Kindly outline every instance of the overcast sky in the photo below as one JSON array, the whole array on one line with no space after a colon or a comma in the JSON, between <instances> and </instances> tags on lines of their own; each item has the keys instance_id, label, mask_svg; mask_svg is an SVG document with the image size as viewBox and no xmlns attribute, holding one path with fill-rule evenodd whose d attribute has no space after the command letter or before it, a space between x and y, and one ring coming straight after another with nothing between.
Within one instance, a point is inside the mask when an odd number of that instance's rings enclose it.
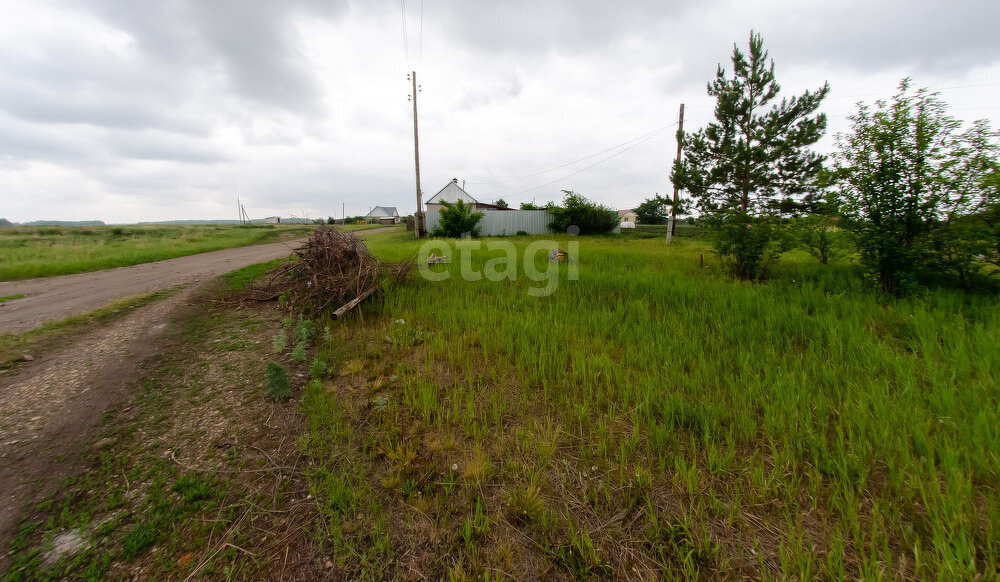
<instances>
[{"instance_id":1,"label":"overcast sky","mask_svg":"<svg viewBox=\"0 0 1000 582\"><path fill-rule=\"evenodd\" d=\"M421 173L424 196L432 196L454 176L480 201L559 201L561 189L571 189L616 208L628 208L657 192L672 192L667 173L675 152L674 128L680 103L686 103L685 129L695 130L711 119L713 102L704 93L720 62L728 68L734 42L745 48L751 28L761 33L786 96L830 82L831 92L821 109L830 117L830 130L818 148L829 151L857 101L891 97L900 78L910 75L916 85L938 90L960 119L987 118L1000 127L1000 2L959 0L945 4L923 0L838 0L834 2L706 0L700 2L563 0L488 2L465 0L346 1L182 0L0 0L0 216L19 222L41 219L102 220L111 223L176 219L235 218L238 196L254 218L272 215L319 217L364 214L374 205L397 206L404 216L415 210L412 110L406 73L415 69L423 91L419 94Z\"/></svg>"}]
</instances>

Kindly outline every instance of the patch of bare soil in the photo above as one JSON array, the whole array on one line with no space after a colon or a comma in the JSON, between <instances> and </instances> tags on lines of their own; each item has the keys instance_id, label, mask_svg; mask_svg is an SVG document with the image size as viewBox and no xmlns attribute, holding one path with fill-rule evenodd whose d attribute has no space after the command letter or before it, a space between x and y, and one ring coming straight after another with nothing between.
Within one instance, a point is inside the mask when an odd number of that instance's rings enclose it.
<instances>
[{"instance_id":1,"label":"patch of bare soil","mask_svg":"<svg viewBox=\"0 0 1000 582\"><path fill-rule=\"evenodd\" d=\"M56 489L61 479L80 469L81 444L89 439L105 410L129 395L130 386L147 376L151 363L161 349L165 331L170 323L170 317L190 303L193 290L184 290L166 299L143 307L105 327L97 329L49 353L33 355L34 359L5 372L0 378L0 568L4 563L8 546L19 514L25 504L36 497L43 497Z\"/></svg>"},{"instance_id":2,"label":"patch of bare soil","mask_svg":"<svg viewBox=\"0 0 1000 582\"><path fill-rule=\"evenodd\" d=\"M210 309L188 320L182 345L160 365L158 380L146 388L157 392L152 402L130 408L116 423L137 428L130 436L131 455L137 459L158 457L166 466L175 493L180 482L214 482L214 493L209 503L172 524L176 531L162 536L152 549L132 562L114 561L108 576L144 579L167 577L190 578L223 574L239 579L322 580L328 572L309 537L317 518L314 500L303 472L303 458L296 440L303 430L303 418L296 400L281 403L267 399L263 383L265 363L260 358L272 351L271 342L284 314L272 304L232 309ZM151 481L147 489L124 508L140 520L155 521L157 508L148 503L157 496ZM295 394L299 393L306 378L305 365L289 368Z\"/></svg>"},{"instance_id":3,"label":"patch of bare soil","mask_svg":"<svg viewBox=\"0 0 1000 582\"><path fill-rule=\"evenodd\" d=\"M15 579L92 575L104 579L161 579L210 578L316 580L333 575L309 538L316 519L315 499L309 491L296 438L304 422L295 399L281 404L267 399L263 385L264 358L272 351L271 340L285 315L272 304L223 309L192 290L146 306L68 346L28 361L3 378L0 395L3 441L0 457L0 491L3 495L0 571ZM296 394L301 389L307 371L303 364L289 371Z\"/></svg>"}]
</instances>

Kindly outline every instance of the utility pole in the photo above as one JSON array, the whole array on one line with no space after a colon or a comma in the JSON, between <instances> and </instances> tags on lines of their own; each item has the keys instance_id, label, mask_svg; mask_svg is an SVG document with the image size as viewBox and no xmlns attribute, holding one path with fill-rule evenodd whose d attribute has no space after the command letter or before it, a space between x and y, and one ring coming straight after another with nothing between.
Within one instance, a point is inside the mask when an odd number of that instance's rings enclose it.
<instances>
[{"instance_id":1,"label":"utility pole","mask_svg":"<svg viewBox=\"0 0 1000 582\"><path fill-rule=\"evenodd\" d=\"M242 205L238 196L238 206L239 220L240 224L243 224L243 216Z\"/></svg>"},{"instance_id":2,"label":"utility pole","mask_svg":"<svg viewBox=\"0 0 1000 582\"><path fill-rule=\"evenodd\" d=\"M677 136L677 149L676 160L680 161L682 153L683 126L684 116L684 103L680 104L679 117ZM672 203L670 223L670 235L673 236L675 230L676 218L676 208L679 198L679 191L677 185L674 184L673 198Z\"/></svg>"},{"instance_id":3,"label":"utility pole","mask_svg":"<svg viewBox=\"0 0 1000 582\"><path fill-rule=\"evenodd\" d=\"M415 216L415 229L417 238L422 238L426 232L422 207L420 180L419 148L418 141L418 117L417 100L418 88L415 71L412 71L410 77L412 84L412 93L414 136L415 167L416 181L416 194L417 208Z\"/></svg>"},{"instance_id":4,"label":"utility pole","mask_svg":"<svg viewBox=\"0 0 1000 582\"><path fill-rule=\"evenodd\" d=\"M342 216L343 224L346 225L346 203L342 202Z\"/></svg>"}]
</instances>

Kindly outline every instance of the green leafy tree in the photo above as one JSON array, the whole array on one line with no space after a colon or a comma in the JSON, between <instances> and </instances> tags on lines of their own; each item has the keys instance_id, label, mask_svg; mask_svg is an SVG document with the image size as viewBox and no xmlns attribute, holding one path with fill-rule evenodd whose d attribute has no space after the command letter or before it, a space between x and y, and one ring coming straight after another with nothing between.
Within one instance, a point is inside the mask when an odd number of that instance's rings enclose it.
<instances>
[{"instance_id":1,"label":"green leafy tree","mask_svg":"<svg viewBox=\"0 0 1000 582\"><path fill-rule=\"evenodd\" d=\"M695 133L681 136L684 149L683 157L675 161L671 175L673 183L690 193L710 232L717 252L729 262L735 275L747 279L764 277L768 267L789 246L790 240L783 228L778 201L812 193L824 158L809 149L825 132L826 118L824 114L813 115L830 89L827 84L815 91L777 101L780 89L775 77L773 60L769 60L760 35L751 32L747 55L735 46L732 58L733 75L730 79L720 64L715 81L708 84L708 94L716 98L715 121Z\"/></svg>"},{"instance_id":2,"label":"green leafy tree","mask_svg":"<svg viewBox=\"0 0 1000 582\"><path fill-rule=\"evenodd\" d=\"M858 112L851 117L851 132L837 136L837 170L846 223L855 235L862 263L885 292L901 296L919 285L921 273L948 273L967 286L982 264L978 257L987 254L991 238L989 215L997 200L995 181L998 165L997 134L982 120L960 134L961 123L948 115L946 104L927 89L912 90L909 78L903 80L891 101L877 101L874 108L860 103Z\"/></svg>"},{"instance_id":3,"label":"green leafy tree","mask_svg":"<svg viewBox=\"0 0 1000 582\"><path fill-rule=\"evenodd\" d=\"M556 206L550 202L548 208L554 217L548 228L555 232L567 232L570 226L575 226L579 228L579 234L598 234L607 233L614 229L619 223L619 216L617 211L592 201L570 190L563 190L564 196L563 206Z\"/></svg>"},{"instance_id":4,"label":"green leafy tree","mask_svg":"<svg viewBox=\"0 0 1000 582\"><path fill-rule=\"evenodd\" d=\"M494 205L500 208L509 208L509 207L508 203L504 200L503 199L499 199L495 201Z\"/></svg>"},{"instance_id":5,"label":"green leafy tree","mask_svg":"<svg viewBox=\"0 0 1000 582\"><path fill-rule=\"evenodd\" d=\"M931 229L929 251L932 270L949 274L967 288L983 271L984 261L998 264L1000 245L1000 143L1000 133L993 131L986 120L978 120L959 135L946 137L941 145L946 149L946 158L939 177L944 183L938 188L942 198L942 207Z\"/></svg>"},{"instance_id":6,"label":"green leafy tree","mask_svg":"<svg viewBox=\"0 0 1000 582\"><path fill-rule=\"evenodd\" d=\"M796 213L804 214L792 219L791 223L799 245L824 265L843 256L849 247L845 235L839 228L839 203L835 193L827 192L821 197L812 198L800 203L796 203Z\"/></svg>"},{"instance_id":7,"label":"green leafy tree","mask_svg":"<svg viewBox=\"0 0 1000 582\"><path fill-rule=\"evenodd\" d=\"M458 238L468 234L473 237L479 236L480 230L477 225L484 216L484 212L473 212L473 207L461 200L454 203L442 202L444 207L441 211L439 223L430 234L435 237L445 237Z\"/></svg>"},{"instance_id":8,"label":"green leafy tree","mask_svg":"<svg viewBox=\"0 0 1000 582\"><path fill-rule=\"evenodd\" d=\"M986 226L986 236L987 244L984 254L985 260L1000 269L1000 170L995 170L983 181L989 193L984 211L980 215Z\"/></svg>"},{"instance_id":9,"label":"green leafy tree","mask_svg":"<svg viewBox=\"0 0 1000 582\"><path fill-rule=\"evenodd\" d=\"M521 210L541 210L545 208L536 204L532 202L523 202L519 205Z\"/></svg>"},{"instance_id":10,"label":"green leafy tree","mask_svg":"<svg viewBox=\"0 0 1000 582\"><path fill-rule=\"evenodd\" d=\"M670 211L671 201L666 198L656 194L654 196L645 200L634 209L638 217L639 222L646 224L661 224L670 216Z\"/></svg>"}]
</instances>

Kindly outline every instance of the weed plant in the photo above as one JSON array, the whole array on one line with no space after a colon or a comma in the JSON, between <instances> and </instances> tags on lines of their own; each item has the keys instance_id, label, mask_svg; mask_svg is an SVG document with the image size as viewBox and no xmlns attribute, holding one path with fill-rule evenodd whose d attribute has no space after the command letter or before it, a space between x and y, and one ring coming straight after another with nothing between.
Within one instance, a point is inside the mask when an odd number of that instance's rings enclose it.
<instances>
[{"instance_id":1,"label":"weed plant","mask_svg":"<svg viewBox=\"0 0 1000 582\"><path fill-rule=\"evenodd\" d=\"M291 386L285 369L280 365L274 362L269 362L266 367L266 377L265 381L267 393L270 398L277 401L283 401L291 398Z\"/></svg>"}]
</instances>

